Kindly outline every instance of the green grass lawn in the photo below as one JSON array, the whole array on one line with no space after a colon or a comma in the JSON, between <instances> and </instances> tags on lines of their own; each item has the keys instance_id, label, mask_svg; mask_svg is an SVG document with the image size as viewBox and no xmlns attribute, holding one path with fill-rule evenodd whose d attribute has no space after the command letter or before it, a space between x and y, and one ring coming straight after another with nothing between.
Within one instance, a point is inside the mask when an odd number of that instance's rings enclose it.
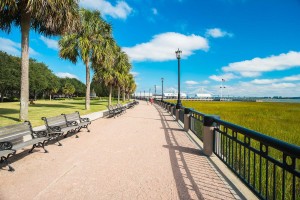
<instances>
[{"instance_id":1,"label":"green grass lawn","mask_svg":"<svg viewBox=\"0 0 300 200\"><path fill-rule=\"evenodd\" d=\"M219 115L221 119L259 132L279 139L293 144L300 145L300 103L280 103L258 102L212 102L190 101L182 101L183 106L195 109L205 114L212 114Z\"/></svg>"},{"instance_id":2,"label":"green grass lawn","mask_svg":"<svg viewBox=\"0 0 300 200\"><path fill-rule=\"evenodd\" d=\"M45 124L41 119L41 117L47 117L59 115L63 113L71 113L77 111L82 115L99 111L107 109L108 104L107 100L91 99L91 108L89 111L85 110L85 100L75 100L69 99L67 100L37 100L34 105L29 105L29 121L32 123L33 127ZM9 102L5 103L0 103L0 127L13 124L19 123L19 102ZM113 100L113 104L117 103Z\"/></svg>"}]
</instances>

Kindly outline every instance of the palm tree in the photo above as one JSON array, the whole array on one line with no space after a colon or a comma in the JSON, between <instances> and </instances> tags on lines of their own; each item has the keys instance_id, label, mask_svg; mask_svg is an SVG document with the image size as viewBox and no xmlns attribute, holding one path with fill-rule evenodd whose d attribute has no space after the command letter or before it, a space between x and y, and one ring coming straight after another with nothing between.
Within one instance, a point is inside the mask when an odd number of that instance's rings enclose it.
<instances>
[{"instance_id":1,"label":"palm tree","mask_svg":"<svg viewBox=\"0 0 300 200\"><path fill-rule=\"evenodd\" d=\"M19 120L28 120L28 110L29 88L29 33L31 28L38 32L47 35L45 36L55 35L59 35L68 31L73 30L78 18L78 0L38 0L0 0L0 29L10 33L12 24L13 25L19 26L21 30L21 81L20 104L20 113Z\"/></svg>"},{"instance_id":2,"label":"palm tree","mask_svg":"<svg viewBox=\"0 0 300 200\"><path fill-rule=\"evenodd\" d=\"M103 57L107 55L106 47L107 43L106 39L111 37L111 26L102 19L99 11L92 11L81 9L79 13L80 13L80 26L77 32L69 35L64 35L59 42L60 52L60 58L68 59L76 65L78 57L80 57L84 63L86 68L86 88L85 109L88 110L90 109L90 63L94 60L103 60Z\"/></svg>"},{"instance_id":3,"label":"palm tree","mask_svg":"<svg viewBox=\"0 0 300 200\"><path fill-rule=\"evenodd\" d=\"M129 60L127 55L125 52L121 51L121 48L118 48L117 51L116 55L117 55L115 66L116 70L116 74L115 78L116 83L115 84L118 89L118 104L120 100L120 93L121 87L124 88L126 80L126 76L127 76L131 68L131 63L130 65ZM124 89L123 90L124 92Z\"/></svg>"}]
</instances>

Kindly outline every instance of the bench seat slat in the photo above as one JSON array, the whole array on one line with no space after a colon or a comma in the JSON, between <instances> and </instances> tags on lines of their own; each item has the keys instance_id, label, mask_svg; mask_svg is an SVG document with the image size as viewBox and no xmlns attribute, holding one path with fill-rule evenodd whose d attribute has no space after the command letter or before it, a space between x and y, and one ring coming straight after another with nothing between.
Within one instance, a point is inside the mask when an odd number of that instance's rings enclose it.
<instances>
[{"instance_id":1,"label":"bench seat slat","mask_svg":"<svg viewBox=\"0 0 300 200\"><path fill-rule=\"evenodd\" d=\"M23 142L24 143L20 143L16 145L13 145L12 149L17 150L19 150L23 148L31 145L36 144L40 142L42 142L46 140L48 140L48 138L44 137L40 137L42 138L37 138Z\"/></svg>"}]
</instances>

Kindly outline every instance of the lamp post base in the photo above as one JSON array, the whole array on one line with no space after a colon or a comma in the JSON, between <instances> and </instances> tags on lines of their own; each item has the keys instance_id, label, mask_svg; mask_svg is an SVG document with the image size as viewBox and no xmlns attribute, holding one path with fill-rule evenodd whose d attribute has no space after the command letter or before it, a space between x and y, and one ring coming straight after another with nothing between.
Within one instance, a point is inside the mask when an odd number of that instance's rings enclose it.
<instances>
[{"instance_id":1,"label":"lamp post base","mask_svg":"<svg viewBox=\"0 0 300 200\"><path fill-rule=\"evenodd\" d=\"M181 109L182 105L181 102L177 102L176 107L176 109Z\"/></svg>"}]
</instances>

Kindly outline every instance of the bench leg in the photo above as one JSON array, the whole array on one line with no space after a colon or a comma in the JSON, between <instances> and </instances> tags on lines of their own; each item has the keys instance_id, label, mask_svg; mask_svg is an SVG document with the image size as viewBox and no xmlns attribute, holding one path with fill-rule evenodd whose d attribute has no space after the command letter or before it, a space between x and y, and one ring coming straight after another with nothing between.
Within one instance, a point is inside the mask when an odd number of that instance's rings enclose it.
<instances>
[{"instance_id":1,"label":"bench leg","mask_svg":"<svg viewBox=\"0 0 300 200\"><path fill-rule=\"evenodd\" d=\"M56 137L56 141L58 144L58 146L62 146L62 145L59 141L58 137Z\"/></svg>"},{"instance_id":2,"label":"bench leg","mask_svg":"<svg viewBox=\"0 0 300 200\"><path fill-rule=\"evenodd\" d=\"M48 150L45 149L45 144L46 144L48 140L44 141L43 143L41 143L43 150L44 148L45 153L48 153Z\"/></svg>"},{"instance_id":3,"label":"bench leg","mask_svg":"<svg viewBox=\"0 0 300 200\"><path fill-rule=\"evenodd\" d=\"M36 148L36 144L34 144L31 149L28 153L32 153L32 151Z\"/></svg>"},{"instance_id":4,"label":"bench leg","mask_svg":"<svg viewBox=\"0 0 300 200\"><path fill-rule=\"evenodd\" d=\"M8 165L9 170L8 168L8 171L12 172L16 170L9 164L8 159L9 155L7 158L3 157L1 158L1 162L4 162L7 167Z\"/></svg>"}]
</instances>

